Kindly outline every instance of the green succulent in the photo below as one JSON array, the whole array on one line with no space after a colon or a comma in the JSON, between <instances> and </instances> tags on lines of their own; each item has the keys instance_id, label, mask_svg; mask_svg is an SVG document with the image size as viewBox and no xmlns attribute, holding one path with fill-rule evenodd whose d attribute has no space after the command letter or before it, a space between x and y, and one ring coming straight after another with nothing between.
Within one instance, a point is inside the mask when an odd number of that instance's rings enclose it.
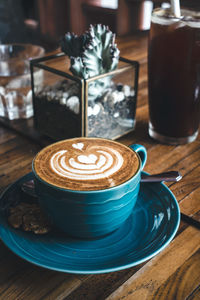
<instances>
[{"instance_id":1,"label":"green succulent","mask_svg":"<svg viewBox=\"0 0 200 300\"><path fill-rule=\"evenodd\" d=\"M119 58L119 51L115 43L115 35L111 32L107 26L99 24L95 25L96 26L90 25L89 29L84 35L78 36L72 33L67 33L64 37L61 42L61 50L65 53L70 57L71 63L70 71L75 75L85 79L114 70L117 67Z\"/></svg>"},{"instance_id":2,"label":"green succulent","mask_svg":"<svg viewBox=\"0 0 200 300\"><path fill-rule=\"evenodd\" d=\"M86 79L115 70L117 67L119 59L119 51L115 42L115 35L111 32L107 26L99 24L93 26L91 24L88 31L82 35L78 36L72 33L67 33L64 37L61 42L61 48L64 53L69 56L71 65L70 70L74 75L84 79ZM110 86L111 80L111 76L106 77L92 82L89 85L88 91L89 101L93 100L104 92L106 87Z\"/></svg>"}]
</instances>

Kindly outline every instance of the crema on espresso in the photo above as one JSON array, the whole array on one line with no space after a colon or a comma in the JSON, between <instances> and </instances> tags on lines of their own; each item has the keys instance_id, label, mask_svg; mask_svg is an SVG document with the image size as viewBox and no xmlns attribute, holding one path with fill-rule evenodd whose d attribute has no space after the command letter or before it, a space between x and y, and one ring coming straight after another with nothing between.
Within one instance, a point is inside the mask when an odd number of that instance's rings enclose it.
<instances>
[{"instance_id":1,"label":"crema on espresso","mask_svg":"<svg viewBox=\"0 0 200 300\"><path fill-rule=\"evenodd\" d=\"M46 182L52 185L66 189L86 191L91 190L98 190L105 189L116 186L130 179L137 171L139 167L139 160L136 153L128 147L116 142L99 138L75 138L61 141L46 147L38 153L34 161L34 169L39 177Z\"/></svg>"}]
</instances>

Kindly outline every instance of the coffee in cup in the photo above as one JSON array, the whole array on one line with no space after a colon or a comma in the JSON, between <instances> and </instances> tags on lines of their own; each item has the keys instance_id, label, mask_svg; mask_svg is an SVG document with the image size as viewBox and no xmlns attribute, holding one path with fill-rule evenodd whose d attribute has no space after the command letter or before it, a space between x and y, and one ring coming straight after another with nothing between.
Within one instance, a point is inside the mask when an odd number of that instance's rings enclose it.
<instances>
[{"instance_id":1,"label":"coffee in cup","mask_svg":"<svg viewBox=\"0 0 200 300\"><path fill-rule=\"evenodd\" d=\"M116 186L130 179L137 171L139 167L139 160L137 154L128 147L122 144L109 140L97 138L79 138L75 139L71 139L58 142L43 149L36 157L34 161L34 167L35 171L40 178L46 182L60 188L85 191L92 190L101 190Z\"/></svg>"},{"instance_id":2,"label":"coffee in cup","mask_svg":"<svg viewBox=\"0 0 200 300\"><path fill-rule=\"evenodd\" d=\"M108 234L120 227L130 215L136 202L139 190L141 173L147 158L145 147L138 145L132 145L129 147L115 141L99 138L86 138L82 137L73 139L63 140L48 146L40 151L36 156L33 162L33 169L35 185L35 189L42 209L46 212L56 227L72 236L83 238L94 238Z\"/></svg>"}]
</instances>

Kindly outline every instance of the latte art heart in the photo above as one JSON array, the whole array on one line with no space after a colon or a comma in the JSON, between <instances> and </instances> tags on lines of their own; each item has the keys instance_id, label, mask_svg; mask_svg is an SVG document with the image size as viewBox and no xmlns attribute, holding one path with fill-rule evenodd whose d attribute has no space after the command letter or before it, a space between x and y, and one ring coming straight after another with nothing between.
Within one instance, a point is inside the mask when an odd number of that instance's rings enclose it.
<instances>
[{"instance_id":1,"label":"latte art heart","mask_svg":"<svg viewBox=\"0 0 200 300\"><path fill-rule=\"evenodd\" d=\"M116 172L120 169L123 163L123 158L119 152L114 149L107 148L108 147L98 147L98 150L94 150L94 146L91 150L87 149L87 153L90 150L90 152L94 151L95 153L76 155L75 154L72 158L70 153L66 150L61 150L55 153L51 158L50 163L52 170L60 176L72 179L81 180L95 180L105 178L110 176Z\"/></svg>"}]
</instances>

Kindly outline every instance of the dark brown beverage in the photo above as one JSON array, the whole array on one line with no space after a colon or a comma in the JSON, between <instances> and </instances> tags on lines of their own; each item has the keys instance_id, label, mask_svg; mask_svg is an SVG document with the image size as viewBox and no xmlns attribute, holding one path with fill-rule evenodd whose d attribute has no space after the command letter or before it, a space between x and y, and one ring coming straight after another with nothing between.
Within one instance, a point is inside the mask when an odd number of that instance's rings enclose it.
<instances>
[{"instance_id":1,"label":"dark brown beverage","mask_svg":"<svg viewBox=\"0 0 200 300\"><path fill-rule=\"evenodd\" d=\"M153 12L149 39L148 62L149 98L149 112L150 116L149 135L161 141L174 144L192 142L197 137L200 119L200 16L193 12L186 10L181 11L182 15L181 19L177 19L170 15L169 10L158 9Z\"/></svg>"},{"instance_id":2,"label":"dark brown beverage","mask_svg":"<svg viewBox=\"0 0 200 300\"><path fill-rule=\"evenodd\" d=\"M34 161L34 168L37 175L44 181L57 187L60 187L65 189L86 191L89 190L100 190L116 186L126 181L136 174L139 168L140 163L137 154L128 147L117 142L99 138L75 138L61 141L46 147L38 153Z\"/></svg>"}]
</instances>

